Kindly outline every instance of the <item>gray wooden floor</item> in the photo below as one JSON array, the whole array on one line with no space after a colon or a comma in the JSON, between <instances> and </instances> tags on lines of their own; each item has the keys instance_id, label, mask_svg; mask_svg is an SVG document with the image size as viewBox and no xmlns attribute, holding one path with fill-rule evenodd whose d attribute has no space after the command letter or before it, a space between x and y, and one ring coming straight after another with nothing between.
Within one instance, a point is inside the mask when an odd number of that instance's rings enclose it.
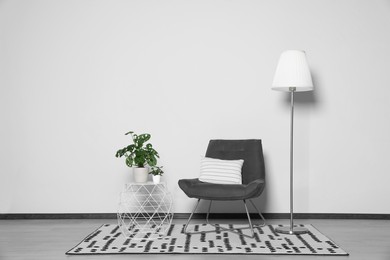
<instances>
[{"instance_id":1,"label":"gray wooden floor","mask_svg":"<svg viewBox=\"0 0 390 260\"><path fill-rule=\"evenodd\" d=\"M346 259L350 260L361 259L377 259L390 260L390 220L297 220L296 223L312 224L324 234L333 240L346 251L351 255L349 256L281 256L257 255L140 255L121 255L77 256L66 256L65 252L74 246L79 242L87 235L104 223L116 223L115 219L103 220L0 220L0 260L17 259L49 259L53 260L60 259L130 259L192 259L196 260L203 259L222 259L231 260L239 258L252 259L281 259L285 260L292 259L305 259L309 260L313 259L317 260L324 259ZM288 224L288 220L269 220L268 224ZM215 222L219 223L241 223L236 220L228 221L224 220ZM176 223L182 223L182 220L175 220Z\"/></svg>"}]
</instances>

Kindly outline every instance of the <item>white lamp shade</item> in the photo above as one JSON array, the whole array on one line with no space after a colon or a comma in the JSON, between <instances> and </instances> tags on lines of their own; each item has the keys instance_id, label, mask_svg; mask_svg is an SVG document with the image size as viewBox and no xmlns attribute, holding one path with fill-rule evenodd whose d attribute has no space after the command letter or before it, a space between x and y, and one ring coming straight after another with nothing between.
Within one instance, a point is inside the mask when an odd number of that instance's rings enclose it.
<instances>
[{"instance_id":1,"label":"white lamp shade","mask_svg":"<svg viewBox=\"0 0 390 260\"><path fill-rule=\"evenodd\" d=\"M311 76L305 53L304 51L296 50L287 50L282 53L279 60L274 77L272 88L273 90L284 91L290 91L290 87L294 87L296 92L305 91L309 91L313 90L313 85Z\"/></svg>"}]
</instances>

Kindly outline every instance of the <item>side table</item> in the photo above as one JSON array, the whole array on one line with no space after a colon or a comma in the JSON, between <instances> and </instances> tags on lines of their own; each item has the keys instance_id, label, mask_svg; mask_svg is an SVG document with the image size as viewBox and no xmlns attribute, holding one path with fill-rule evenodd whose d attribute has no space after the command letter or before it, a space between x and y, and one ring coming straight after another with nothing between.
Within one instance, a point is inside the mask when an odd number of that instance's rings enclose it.
<instances>
[{"instance_id":1,"label":"side table","mask_svg":"<svg viewBox=\"0 0 390 260\"><path fill-rule=\"evenodd\" d=\"M121 193L117 216L119 226L124 236L133 239L147 239L147 240L160 238L165 236L170 227L173 218L172 207L172 196L168 190L165 181L155 185L152 181L145 183L130 183L126 184L124 189Z\"/></svg>"}]
</instances>

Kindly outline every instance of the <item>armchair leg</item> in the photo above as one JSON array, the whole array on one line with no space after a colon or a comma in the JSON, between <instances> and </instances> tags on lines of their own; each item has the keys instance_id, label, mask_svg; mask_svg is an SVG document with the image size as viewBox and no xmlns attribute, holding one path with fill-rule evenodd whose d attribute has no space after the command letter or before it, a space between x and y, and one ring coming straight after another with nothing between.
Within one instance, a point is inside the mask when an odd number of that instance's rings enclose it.
<instances>
[{"instance_id":1,"label":"armchair leg","mask_svg":"<svg viewBox=\"0 0 390 260\"><path fill-rule=\"evenodd\" d=\"M197 208L200 202L200 199L198 199L197 203L194 208L191 214L190 215L189 219L188 219L183 231L184 231L185 234L195 234L210 233L215 232L215 230L205 231L188 232L187 229L190 222L193 216L193 215ZM212 201L211 199L210 201L206 217L206 223L212 225L212 226L216 226L216 225L209 223L209 217Z\"/></svg>"},{"instance_id":2,"label":"armchair leg","mask_svg":"<svg viewBox=\"0 0 390 260\"><path fill-rule=\"evenodd\" d=\"M263 221L264 222L260 225L258 226L263 227L266 225L266 221L263 215L262 214L255 205L252 200L249 200L252 205L256 210L259 215Z\"/></svg>"},{"instance_id":3,"label":"armchair leg","mask_svg":"<svg viewBox=\"0 0 390 260\"><path fill-rule=\"evenodd\" d=\"M192 212L190 215L190 216L184 228L184 233L187 234L190 232L187 232L187 228L192 218L192 217L198 206L200 201L200 199L198 199L197 203ZM208 218L208 215L207 216Z\"/></svg>"},{"instance_id":4,"label":"armchair leg","mask_svg":"<svg viewBox=\"0 0 390 260\"><path fill-rule=\"evenodd\" d=\"M212 202L212 200L210 200L210 201L207 213L206 218L206 223L209 224L210 224L209 221L209 216L211 208Z\"/></svg>"},{"instance_id":5,"label":"armchair leg","mask_svg":"<svg viewBox=\"0 0 390 260\"><path fill-rule=\"evenodd\" d=\"M252 236L250 237L254 237L254 232L251 220L250 215L247 208L246 201L247 200L243 200L245 209L246 211L247 216L249 224L249 228L250 226Z\"/></svg>"},{"instance_id":6,"label":"armchair leg","mask_svg":"<svg viewBox=\"0 0 390 260\"><path fill-rule=\"evenodd\" d=\"M187 228L192 218L194 213L199 205L200 199L198 199L197 203L192 212L184 228L184 233L187 234L198 234L214 232L218 230L219 229L230 232L247 237L252 238L254 237L254 231L252 223L248 209L246 204L246 200L243 200L249 224L248 228L252 229L251 230L251 236L236 232L237 229L229 229L222 227L221 226L217 224L213 224L209 222L209 216L212 204L212 200L210 200L207 213L206 216L206 223L211 226L215 227L215 230L207 231L189 232L188 233ZM254 226L264 227L266 222L265 219L261 213L257 208L254 203L250 200L249 200L254 208L255 208L257 212L263 221L264 222L260 225L256 225Z\"/></svg>"}]
</instances>

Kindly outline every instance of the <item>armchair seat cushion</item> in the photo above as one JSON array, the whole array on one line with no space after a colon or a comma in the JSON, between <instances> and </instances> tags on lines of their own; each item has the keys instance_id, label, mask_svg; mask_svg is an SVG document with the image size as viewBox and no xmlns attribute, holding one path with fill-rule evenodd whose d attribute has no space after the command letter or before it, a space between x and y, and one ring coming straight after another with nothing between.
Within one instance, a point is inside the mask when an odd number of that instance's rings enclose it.
<instances>
[{"instance_id":1,"label":"armchair seat cushion","mask_svg":"<svg viewBox=\"0 0 390 260\"><path fill-rule=\"evenodd\" d=\"M218 184L203 182L196 178L197 179L181 179L178 183L180 187L185 193L188 197L193 198L211 200L241 200L254 198L259 196L262 192L264 188L265 184L264 180L257 179L247 184Z\"/></svg>"}]
</instances>

